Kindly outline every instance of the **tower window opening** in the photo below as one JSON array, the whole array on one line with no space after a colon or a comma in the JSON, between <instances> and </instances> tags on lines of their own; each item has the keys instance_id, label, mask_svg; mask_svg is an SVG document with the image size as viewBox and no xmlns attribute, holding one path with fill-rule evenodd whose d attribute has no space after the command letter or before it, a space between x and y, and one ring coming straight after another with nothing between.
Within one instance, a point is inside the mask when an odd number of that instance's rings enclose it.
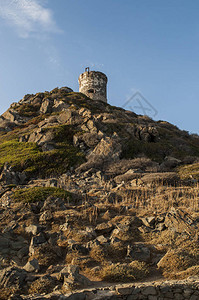
<instances>
[{"instance_id":1,"label":"tower window opening","mask_svg":"<svg viewBox=\"0 0 199 300\"><path fill-rule=\"evenodd\" d=\"M95 93L95 90L94 89L90 89L89 88L88 93Z\"/></svg>"}]
</instances>

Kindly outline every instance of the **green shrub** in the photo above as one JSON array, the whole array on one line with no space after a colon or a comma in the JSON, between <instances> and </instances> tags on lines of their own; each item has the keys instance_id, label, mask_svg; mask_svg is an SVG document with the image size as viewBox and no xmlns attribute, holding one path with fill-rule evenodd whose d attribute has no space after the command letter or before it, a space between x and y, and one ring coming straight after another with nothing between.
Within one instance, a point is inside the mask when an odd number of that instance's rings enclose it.
<instances>
[{"instance_id":1,"label":"green shrub","mask_svg":"<svg viewBox=\"0 0 199 300\"><path fill-rule=\"evenodd\" d=\"M140 154L144 154L147 157L156 161L161 162L167 154L168 155L169 155L172 148L165 142L166 143L156 142L151 142L151 143L144 141L139 140L134 138L130 140L124 145L123 149L122 158L127 159L132 159L136 157Z\"/></svg>"},{"instance_id":2,"label":"green shrub","mask_svg":"<svg viewBox=\"0 0 199 300\"><path fill-rule=\"evenodd\" d=\"M6 162L12 166L15 171L25 171L26 175L30 177L34 176L43 178L51 176L56 176L65 173L69 168L80 164L84 162L85 158L83 153L81 152L70 143L65 141L61 142L56 145L56 149L46 152L42 152L40 147L35 143L31 143L19 142L16 140L12 140L0 144L0 169ZM59 133L57 139L61 139Z\"/></svg>"},{"instance_id":3,"label":"green shrub","mask_svg":"<svg viewBox=\"0 0 199 300\"><path fill-rule=\"evenodd\" d=\"M33 143L23 143L19 142L16 140L12 140L0 144L0 167L1 167L7 162L11 165L15 167L18 167L23 164L26 159L30 157L35 157L41 152L37 144Z\"/></svg>"},{"instance_id":4,"label":"green shrub","mask_svg":"<svg viewBox=\"0 0 199 300\"><path fill-rule=\"evenodd\" d=\"M39 113L39 111L40 105L32 105L28 103L24 103L14 109L18 112L18 113L20 116L25 117L36 117Z\"/></svg>"},{"instance_id":5,"label":"green shrub","mask_svg":"<svg viewBox=\"0 0 199 300\"><path fill-rule=\"evenodd\" d=\"M71 198L71 194L68 192L62 189L53 187L34 187L32 188L26 188L15 190L12 197L15 202L31 203L34 202L41 201L45 201L48 196L52 196L66 200L68 200L68 198Z\"/></svg>"}]
</instances>

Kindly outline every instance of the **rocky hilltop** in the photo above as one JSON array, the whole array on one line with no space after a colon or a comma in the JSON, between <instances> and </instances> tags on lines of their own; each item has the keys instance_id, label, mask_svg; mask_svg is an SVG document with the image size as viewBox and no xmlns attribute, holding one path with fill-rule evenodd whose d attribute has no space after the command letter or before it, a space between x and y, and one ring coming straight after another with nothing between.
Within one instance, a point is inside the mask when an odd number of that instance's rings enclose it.
<instances>
[{"instance_id":1,"label":"rocky hilltop","mask_svg":"<svg viewBox=\"0 0 199 300\"><path fill-rule=\"evenodd\" d=\"M85 294L69 294L81 288L105 286L112 282L129 282L143 280L183 279L199 275L199 254L198 237L199 215L198 190L199 168L199 137L180 130L176 126L164 121L154 121L148 117L139 115L100 101L93 101L83 94L74 92L68 86L48 92L25 95L23 99L13 104L0 118L0 295L0 299L113 299L119 299L116 294L108 296L93 294L91 298ZM194 290L190 289L189 298L184 295L184 288L176 292L173 286L168 299L198 299L197 284L194 282ZM153 288L153 294L142 292L127 299L161 299L160 290Z\"/></svg>"}]
</instances>

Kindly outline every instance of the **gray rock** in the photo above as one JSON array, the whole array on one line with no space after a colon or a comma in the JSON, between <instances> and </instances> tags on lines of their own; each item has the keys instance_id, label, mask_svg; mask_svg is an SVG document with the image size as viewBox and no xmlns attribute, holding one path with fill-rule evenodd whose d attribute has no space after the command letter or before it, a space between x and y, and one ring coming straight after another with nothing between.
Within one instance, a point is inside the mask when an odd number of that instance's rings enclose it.
<instances>
[{"instance_id":1,"label":"gray rock","mask_svg":"<svg viewBox=\"0 0 199 300\"><path fill-rule=\"evenodd\" d=\"M14 219L13 221L12 221L4 228L2 232L4 233L11 232L17 228L19 227L18 221L17 223Z\"/></svg>"},{"instance_id":2,"label":"gray rock","mask_svg":"<svg viewBox=\"0 0 199 300\"><path fill-rule=\"evenodd\" d=\"M61 86L60 91L64 91L66 93L70 93L74 91L70 88L68 87L62 87Z\"/></svg>"},{"instance_id":3,"label":"gray rock","mask_svg":"<svg viewBox=\"0 0 199 300\"><path fill-rule=\"evenodd\" d=\"M190 214L189 214L181 209L176 209L173 206L167 214L165 219L165 223L166 227L175 232L181 233L185 232L190 235L195 235L195 232L198 231L198 226L194 224L194 221Z\"/></svg>"},{"instance_id":4,"label":"gray rock","mask_svg":"<svg viewBox=\"0 0 199 300\"><path fill-rule=\"evenodd\" d=\"M60 272L60 277L58 277L64 281L63 285L65 289L71 290L79 288L87 287L91 285L91 281L87 278L79 273L79 267L74 265L70 265L66 267Z\"/></svg>"},{"instance_id":5,"label":"gray rock","mask_svg":"<svg viewBox=\"0 0 199 300\"><path fill-rule=\"evenodd\" d=\"M43 234L42 234L32 237L30 245L37 246L40 244L46 243L46 240Z\"/></svg>"},{"instance_id":6,"label":"gray rock","mask_svg":"<svg viewBox=\"0 0 199 300\"><path fill-rule=\"evenodd\" d=\"M25 281L27 276L27 272L25 270L15 267L9 267L0 271L0 287L11 287L16 286L20 288L24 286L26 282Z\"/></svg>"},{"instance_id":7,"label":"gray rock","mask_svg":"<svg viewBox=\"0 0 199 300\"><path fill-rule=\"evenodd\" d=\"M104 223L106 222L99 224L95 227L95 232L98 234L102 235L110 233L113 229L113 224L109 223Z\"/></svg>"},{"instance_id":8,"label":"gray rock","mask_svg":"<svg viewBox=\"0 0 199 300\"><path fill-rule=\"evenodd\" d=\"M160 166L161 170L166 171L174 168L178 166L182 163L182 161L173 157L169 156L167 156L166 155L165 160Z\"/></svg>"},{"instance_id":9,"label":"gray rock","mask_svg":"<svg viewBox=\"0 0 199 300\"><path fill-rule=\"evenodd\" d=\"M32 235L36 235L40 233L42 228L41 226L37 225L29 225L29 226L25 228L25 230L27 233L31 233Z\"/></svg>"},{"instance_id":10,"label":"gray rock","mask_svg":"<svg viewBox=\"0 0 199 300\"><path fill-rule=\"evenodd\" d=\"M44 114L49 113L53 112L52 111L53 101L49 99L45 99L42 103L42 104L40 108L40 112Z\"/></svg>"},{"instance_id":11,"label":"gray rock","mask_svg":"<svg viewBox=\"0 0 199 300\"><path fill-rule=\"evenodd\" d=\"M102 235L100 236L99 236L96 238L97 242L98 240L100 244L104 244L108 242L108 239L106 238Z\"/></svg>"},{"instance_id":12,"label":"gray rock","mask_svg":"<svg viewBox=\"0 0 199 300\"><path fill-rule=\"evenodd\" d=\"M141 219L144 225L150 227L154 227L156 219L154 216L149 216L151 217L145 217Z\"/></svg>"},{"instance_id":13,"label":"gray rock","mask_svg":"<svg viewBox=\"0 0 199 300\"><path fill-rule=\"evenodd\" d=\"M32 237L29 248L29 254L30 256L34 254L35 250L35 248L39 247L44 244L48 243L47 242L44 236L42 235L44 234L39 234L41 235L34 236Z\"/></svg>"},{"instance_id":14,"label":"gray rock","mask_svg":"<svg viewBox=\"0 0 199 300\"><path fill-rule=\"evenodd\" d=\"M27 263L24 267L24 269L28 272L38 272L39 270L39 264L37 259L33 259L27 262Z\"/></svg>"},{"instance_id":15,"label":"gray rock","mask_svg":"<svg viewBox=\"0 0 199 300\"><path fill-rule=\"evenodd\" d=\"M116 137L111 137L113 138L107 137L103 138L102 138L100 142L97 145L89 156L88 159L92 158L93 156L97 156L102 158L103 159L110 159L116 161L118 160L121 154L122 150L122 146L120 143L119 139Z\"/></svg>"},{"instance_id":16,"label":"gray rock","mask_svg":"<svg viewBox=\"0 0 199 300\"><path fill-rule=\"evenodd\" d=\"M155 230L160 231L162 231L166 229L166 227L164 223L158 223L156 227L155 226Z\"/></svg>"},{"instance_id":17,"label":"gray rock","mask_svg":"<svg viewBox=\"0 0 199 300\"><path fill-rule=\"evenodd\" d=\"M142 261L147 262L149 262L151 255L151 253L148 247L147 247L142 243L136 243L132 246L128 245L127 250L127 257L131 257L134 260Z\"/></svg>"},{"instance_id":18,"label":"gray rock","mask_svg":"<svg viewBox=\"0 0 199 300\"><path fill-rule=\"evenodd\" d=\"M51 142L46 142L48 143L44 143L42 146L42 151L45 152L51 151L55 149L55 143Z\"/></svg>"},{"instance_id":19,"label":"gray rock","mask_svg":"<svg viewBox=\"0 0 199 300\"><path fill-rule=\"evenodd\" d=\"M44 211L41 215L39 219L40 222L46 222L51 220L53 216L52 215L51 211Z\"/></svg>"},{"instance_id":20,"label":"gray rock","mask_svg":"<svg viewBox=\"0 0 199 300\"><path fill-rule=\"evenodd\" d=\"M0 249L3 249L11 247L10 246L10 240L7 238L1 236L0 239Z\"/></svg>"},{"instance_id":21,"label":"gray rock","mask_svg":"<svg viewBox=\"0 0 199 300\"><path fill-rule=\"evenodd\" d=\"M150 286L146 287L144 290L143 288L142 294L147 295L147 296L150 295L157 295L157 292L154 286Z\"/></svg>"},{"instance_id":22,"label":"gray rock","mask_svg":"<svg viewBox=\"0 0 199 300\"><path fill-rule=\"evenodd\" d=\"M5 184L9 185L12 184L16 184L16 185L20 184L24 184L26 179L26 177L25 173L15 172L13 171L12 167L5 163L2 171L0 175L0 181L5 182Z\"/></svg>"},{"instance_id":23,"label":"gray rock","mask_svg":"<svg viewBox=\"0 0 199 300\"><path fill-rule=\"evenodd\" d=\"M18 250L17 254L18 258L22 260L24 257L28 256L29 251L29 247L28 246L24 246L24 247L19 250Z\"/></svg>"}]
</instances>

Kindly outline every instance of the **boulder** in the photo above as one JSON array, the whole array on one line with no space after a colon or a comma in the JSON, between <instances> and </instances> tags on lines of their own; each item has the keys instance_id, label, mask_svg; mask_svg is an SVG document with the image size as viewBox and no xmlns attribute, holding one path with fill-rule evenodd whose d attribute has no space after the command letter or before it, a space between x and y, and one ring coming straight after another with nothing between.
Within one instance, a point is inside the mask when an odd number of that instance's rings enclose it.
<instances>
[{"instance_id":1,"label":"boulder","mask_svg":"<svg viewBox=\"0 0 199 300\"><path fill-rule=\"evenodd\" d=\"M163 171L166 171L174 168L180 165L183 162L180 160L170 156L166 156L163 163L160 165L160 169Z\"/></svg>"},{"instance_id":2,"label":"boulder","mask_svg":"<svg viewBox=\"0 0 199 300\"><path fill-rule=\"evenodd\" d=\"M16 185L20 184L24 184L26 180L26 176L25 173L17 172L13 171L12 167L5 163L2 171L0 175L0 181L1 181L8 185L12 184L16 184Z\"/></svg>"},{"instance_id":3,"label":"boulder","mask_svg":"<svg viewBox=\"0 0 199 300\"><path fill-rule=\"evenodd\" d=\"M11 247L10 246L10 239L2 236L0 236L0 252L2 248L3 249Z\"/></svg>"},{"instance_id":4,"label":"boulder","mask_svg":"<svg viewBox=\"0 0 199 300\"><path fill-rule=\"evenodd\" d=\"M70 88L68 87L62 87L61 86L60 91L63 91L65 93L70 93L74 91Z\"/></svg>"},{"instance_id":5,"label":"boulder","mask_svg":"<svg viewBox=\"0 0 199 300\"><path fill-rule=\"evenodd\" d=\"M136 185L146 185L150 187L154 185L155 184L172 185L176 185L180 180L179 176L176 173L172 172L166 172L164 173L158 173L146 174L139 179L137 180L136 178ZM131 181L134 182L135 180Z\"/></svg>"},{"instance_id":6,"label":"boulder","mask_svg":"<svg viewBox=\"0 0 199 300\"><path fill-rule=\"evenodd\" d=\"M40 112L44 114L49 113L53 112L52 111L53 101L50 99L45 99L42 103L41 107L40 108Z\"/></svg>"},{"instance_id":7,"label":"boulder","mask_svg":"<svg viewBox=\"0 0 199 300\"><path fill-rule=\"evenodd\" d=\"M110 233L113 229L113 227L114 229L113 224L104 222L105 223L98 224L95 228L95 232L100 235L102 235Z\"/></svg>"},{"instance_id":8,"label":"boulder","mask_svg":"<svg viewBox=\"0 0 199 300\"><path fill-rule=\"evenodd\" d=\"M60 112L66 109L68 109L69 106L70 105L61 100L56 100L55 98L54 103L52 109L53 112Z\"/></svg>"},{"instance_id":9,"label":"boulder","mask_svg":"<svg viewBox=\"0 0 199 300\"><path fill-rule=\"evenodd\" d=\"M96 239L100 244L104 244L108 243L108 239L103 236L105 235L101 235L96 238Z\"/></svg>"},{"instance_id":10,"label":"boulder","mask_svg":"<svg viewBox=\"0 0 199 300\"><path fill-rule=\"evenodd\" d=\"M38 225L29 225L29 226L25 228L25 230L27 233L31 233L32 235L36 235L40 233L42 229L42 227Z\"/></svg>"},{"instance_id":11,"label":"boulder","mask_svg":"<svg viewBox=\"0 0 199 300\"><path fill-rule=\"evenodd\" d=\"M27 262L27 263L24 267L24 269L28 272L38 272L39 270L39 264L37 259L33 259Z\"/></svg>"},{"instance_id":12,"label":"boulder","mask_svg":"<svg viewBox=\"0 0 199 300\"><path fill-rule=\"evenodd\" d=\"M9 221L8 225L6 225L4 229L2 231L3 233L12 232L17 228L19 227L19 225L17 221L14 220L10 222Z\"/></svg>"},{"instance_id":13,"label":"boulder","mask_svg":"<svg viewBox=\"0 0 199 300\"><path fill-rule=\"evenodd\" d=\"M52 139L53 141L54 136L53 132L51 130L47 130L47 131L42 128L37 129L37 130L32 132L29 136L28 141L29 142L37 143L38 145L43 146L45 144L53 145Z\"/></svg>"},{"instance_id":14,"label":"boulder","mask_svg":"<svg viewBox=\"0 0 199 300\"><path fill-rule=\"evenodd\" d=\"M52 215L51 211L47 210L49 211L44 211L41 215L39 219L40 222L47 222L51 220L53 216Z\"/></svg>"},{"instance_id":15,"label":"boulder","mask_svg":"<svg viewBox=\"0 0 199 300\"><path fill-rule=\"evenodd\" d=\"M30 257L32 254L33 256L35 252L35 248L39 247L45 244L47 244L47 242L43 234L38 234L40 235L34 236L32 237L29 248L29 253Z\"/></svg>"},{"instance_id":16,"label":"boulder","mask_svg":"<svg viewBox=\"0 0 199 300\"><path fill-rule=\"evenodd\" d=\"M13 109L9 109L4 113L2 115L3 119L4 118L10 122L14 122L16 124L25 123L26 120L27 122L27 118L23 117L22 117Z\"/></svg>"},{"instance_id":17,"label":"boulder","mask_svg":"<svg viewBox=\"0 0 199 300\"><path fill-rule=\"evenodd\" d=\"M84 288L89 286L91 285L91 281L86 277L80 274L79 273L79 267L75 265L69 265L66 267L59 273L58 278L59 280L63 282L63 288L67 290L72 290L80 288Z\"/></svg>"},{"instance_id":18,"label":"boulder","mask_svg":"<svg viewBox=\"0 0 199 300\"><path fill-rule=\"evenodd\" d=\"M169 229L174 232L182 233L184 232L191 236L195 236L196 232L198 232L198 228L197 224L195 224L193 219L190 214L189 214L181 209L179 209L172 207L165 217L165 226Z\"/></svg>"},{"instance_id":19,"label":"boulder","mask_svg":"<svg viewBox=\"0 0 199 300\"><path fill-rule=\"evenodd\" d=\"M106 138L102 138L101 140L94 149L89 156L88 159L94 156L96 156L100 157L104 159L110 159L116 161L117 159L118 161L122 151L122 146L120 143L119 138L115 137L109 138L111 137L104 137Z\"/></svg>"},{"instance_id":20,"label":"boulder","mask_svg":"<svg viewBox=\"0 0 199 300\"><path fill-rule=\"evenodd\" d=\"M153 216L149 216L151 217L147 217L141 218L141 219L144 225L148 227L152 227L153 228L155 224L156 218Z\"/></svg>"},{"instance_id":21,"label":"boulder","mask_svg":"<svg viewBox=\"0 0 199 300\"><path fill-rule=\"evenodd\" d=\"M150 250L145 244L141 243L136 243L132 246L128 245L127 250L127 257L129 257L133 260L143 261L145 262L149 262L151 257L151 252Z\"/></svg>"},{"instance_id":22,"label":"boulder","mask_svg":"<svg viewBox=\"0 0 199 300\"><path fill-rule=\"evenodd\" d=\"M11 266L0 271L0 287L5 287L7 288L12 287L23 288L26 283L27 272L23 269L19 269L21 268Z\"/></svg>"},{"instance_id":23,"label":"boulder","mask_svg":"<svg viewBox=\"0 0 199 300\"><path fill-rule=\"evenodd\" d=\"M127 182L133 180L139 177L141 173L142 174L143 173L141 169L135 170L131 169L129 170L125 173L121 175L119 175L115 177L114 176L114 180L116 183Z\"/></svg>"}]
</instances>

